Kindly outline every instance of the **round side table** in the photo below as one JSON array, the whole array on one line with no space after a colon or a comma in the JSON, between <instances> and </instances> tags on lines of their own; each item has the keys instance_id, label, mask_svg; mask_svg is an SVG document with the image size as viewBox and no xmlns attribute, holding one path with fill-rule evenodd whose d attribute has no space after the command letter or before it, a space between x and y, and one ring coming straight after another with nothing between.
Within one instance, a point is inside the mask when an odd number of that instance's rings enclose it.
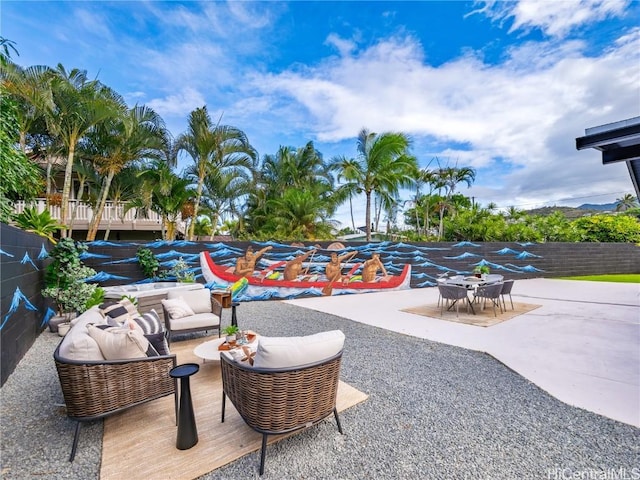
<instances>
[{"instance_id":1,"label":"round side table","mask_svg":"<svg viewBox=\"0 0 640 480\"><path fill-rule=\"evenodd\" d=\"M178 418L178 425L176 447L177 449L184 450L191 448L198 442L198 438L196 425L190 390L190 377L199 371L199 365L194 363L189 363L176 366L170 370L169 375L173 378L180 379L180 396Z\"/></svg>"}]
</instances>

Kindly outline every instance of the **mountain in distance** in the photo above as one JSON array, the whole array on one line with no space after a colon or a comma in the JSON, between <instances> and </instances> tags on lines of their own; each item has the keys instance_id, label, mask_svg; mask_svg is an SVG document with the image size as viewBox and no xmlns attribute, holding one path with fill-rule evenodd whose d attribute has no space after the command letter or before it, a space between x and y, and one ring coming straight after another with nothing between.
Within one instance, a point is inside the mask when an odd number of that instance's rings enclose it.
<instances>
[{"instance_id":1,"label":"mountain in distance","mask_svg":"<svg viewBox=\"0 0 640 480\"><path fill-rule=\"evenodd\" d=\"M577 207L579 209L591 210L610 211L616 211L616 203L614 202L615 203L601 204L583 204Z\"/></svg>"},{"instance_id":2,"label":"mountain in distance","mask_svg":"<svg viewBox=\"0 0 640 480\"><path fill-rule=\"evenodd\" d=\"M573 219L585 216L603 213L604 212L615 212L616 205L614 202L609 204L583 204L578 207L558 206L544 207L528 210L525 212L530 215L536 215L547 216L559 211L565 215L569 219Z\"/></svg>"}]
</instances>

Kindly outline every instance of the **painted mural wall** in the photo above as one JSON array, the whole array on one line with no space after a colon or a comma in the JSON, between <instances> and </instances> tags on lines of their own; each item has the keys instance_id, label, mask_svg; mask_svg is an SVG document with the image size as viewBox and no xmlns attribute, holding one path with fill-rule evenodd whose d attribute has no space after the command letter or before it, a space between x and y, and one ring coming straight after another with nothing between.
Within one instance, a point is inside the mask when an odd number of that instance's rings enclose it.
<instances>
[{"instance_id":1,"label":"painted mural wall","mask_svg":"<svg viewBox=\"0 0 640 480\"><path fill-rule=\"evenodd\" d=\"M493 274L501 274L506 279L518 279L606 273L640 273L640 247L631 244L499 243L393 243L389 242L349 243L336 247L335 242L310 243L295 245L273 242L169 242L159 241L146 243L97 241L89 244L89 250L85 255L85 262L99 273L95 279L105 285L145 282L136 257L138 247L150 248L159 260L163 269L169 270L182 258L197 281L213 288L225 287L240 279L234 273L238 259L244 256L248 247L252 247L254 253L267 248L257 261L249 285L239 300L243 301L294 298L326 294L326 266L334 252L341 256L351 253L352 257L342 263L341 274L348 279L348 288L342 288L343 281L332 283L331 294L354 293L380 290L389 285L393 288L420 288L434 286L437 278L443 275L470 274L477 265L487 265ZM375 282L368 285L358 285L366 262L378 253L388 278L383 277L382 270L378 270ZM302 264L302 270L295 286L282 280L287 262L307 254ZM213 277L202 271L199 253L203 251L208 252Z\"/></svg>"},{"instance_id":2,"label":"painted mural wall","mask_svg":"<svg viewBox=\"0 0 640 480\"><path fill-rule=\"evenodd\" d=\"M97 275L89 280L105 286L149 283L150 279L145 279L136 256L138 248L149 248L158 259L164 271L168 271L181 261L187 263L187 272L212 289L225 288L236 283L238 301L247 301L298 298L312 296L349 294L396 289L433 287L440 275L469 275L477 265L487 265L493 273L509 279L612 273L640 273L640 247L632 244L562 243L400 243L382 242L337 244L333 242L290 244L274 242L190 242L186 241L122 242L95 241L87 244L89 248L82 256L83 262L97 271ZM41 296L48 253L52 246L47 240L2 223L0 250L1 296L1 324L2 384L54 314L51 304ZM249 246L254 253L265 250L256 260L252 274L244 280L235 273ZM344 258L339 262L339 278L327 279L327 265L332 259L332 253ZM284 278L287 264L303 255L293 280ZM378 256L381 265L367 278L366 265ZM200 252L206 252L205 267L203 271ZM170 276L162 280L176 280Z\"/></svg>"}]
</instances>

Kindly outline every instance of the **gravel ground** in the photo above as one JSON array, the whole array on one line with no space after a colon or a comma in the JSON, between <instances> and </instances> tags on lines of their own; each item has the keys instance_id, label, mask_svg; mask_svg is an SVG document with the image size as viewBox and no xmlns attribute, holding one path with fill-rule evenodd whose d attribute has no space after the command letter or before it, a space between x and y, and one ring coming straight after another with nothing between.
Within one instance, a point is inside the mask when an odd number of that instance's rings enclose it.
<instances>
[{"instance_id":1,"label":"gravel ground","mask_svg":"<svg viewBox=\"0 0 640 480\"><path fill-rule=\"evenodd\" d=\"M264 480L275 479L589 479L640 479L640 429L563 404L488 355L403 335L280 302L243 303L238 312L240 325L270 336L301 335L340 328L347 337L340 378L369 395L369 399L340 414L345 435L339 435L333 417L308 430L268 447ZM75 463L68 463L74 426L66 417L52 355L60 338L48 332L42 334L2 388L1 445L2 478L98 479L102 444L102 421L83 425ZM259 451L201 477L205 479L237 479L258 478Z\"/></svg>"}]
</instances>

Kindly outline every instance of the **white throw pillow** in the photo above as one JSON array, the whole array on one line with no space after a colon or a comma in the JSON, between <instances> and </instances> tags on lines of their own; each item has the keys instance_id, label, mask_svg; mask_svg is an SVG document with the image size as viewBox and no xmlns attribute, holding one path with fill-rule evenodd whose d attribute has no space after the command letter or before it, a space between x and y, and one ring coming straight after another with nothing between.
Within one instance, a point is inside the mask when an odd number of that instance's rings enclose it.
<instances>
[{"instance_id":1,"label":"white throw pillow","mask_svg":"<svg viewBox=\"0 0 640 480\"><path fill-rule=\"evenodd\" d=\"M195 314L188 304L186 303L182 297L179 297L174 299L164 299L161 301L163 305L172 319L177 319L193 315Z\"/></svg>"},{"instance_id":2,"label":"white throw pillow","mask_svg":"<svg viewBox=\"0 0 640 480\"><path fill-rule=\"evenodd\" d=\"M106 360L115 360L146 357L149 343L140 330L127 327L112 327L104 330L92 325L87 326L89 335L96 341L103 355Z\"/></svg>"},{"instance_id":3,"label":"white throw pillow","mask_svg":"<svg viewBox=\"0 0 640 480\"><path fill-rule=\"evenodd\" d=\"M104 361L104 357L96 341L88 335L87 325L94 323L107 325L105 320L99 312L97 305L78 317L71 323L72 327L63 339L60 348L59 353L62 358L73 360Z\"/></svg>"},{"instance_id":4,"label":"white throw pillow","mask_svg":"<svg viewBox=\"0 0 640 480\"><path fill-rule=\"evenodd\" d=\"M318 362L329 358L337 354L343 349L345 337L342 331L334 330L301 337L259 337L257 352L254 358L254 368L286 368Z\"/></svg>"}]
</instances>

